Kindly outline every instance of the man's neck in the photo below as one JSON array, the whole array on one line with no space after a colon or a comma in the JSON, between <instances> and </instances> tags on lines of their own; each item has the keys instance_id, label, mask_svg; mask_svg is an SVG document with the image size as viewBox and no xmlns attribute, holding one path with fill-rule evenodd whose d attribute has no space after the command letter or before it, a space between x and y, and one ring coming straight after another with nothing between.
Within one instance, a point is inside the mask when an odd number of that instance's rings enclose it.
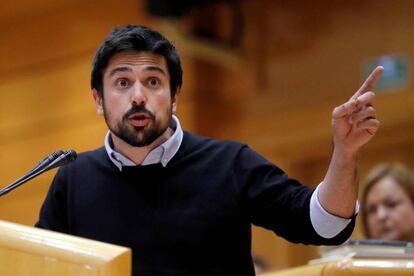
<instances>
[{"instance_id":1,"label":"man's neck","mask_svg":"<svg viewBox=\"0 0 414 276\"><path fill-rule=\"evenodd\" d=\"M170 138L174 132L171 128L167 128L167 130L149 145L142 147L136 147L132 146L121 139L115 135L111 131L111 136L113 143L114 150L122 154L133 162L138 165L142 164L146 157L152 150L160 145Z\"/></svg>"}]
</instances>

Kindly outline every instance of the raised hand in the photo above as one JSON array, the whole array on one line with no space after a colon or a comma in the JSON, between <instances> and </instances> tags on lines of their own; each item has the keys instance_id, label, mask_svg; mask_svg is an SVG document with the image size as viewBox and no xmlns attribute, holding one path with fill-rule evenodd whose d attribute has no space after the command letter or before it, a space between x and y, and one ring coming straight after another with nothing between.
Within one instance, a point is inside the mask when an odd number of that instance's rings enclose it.
<instances>
[{"instance_id":1,"label":"raised hand","mask_svg":"<svg viewBox=\"0 0 414 276\"><path fill-rule=\"evenodd\" d=\"M374 136L378 129L380 124L379 120L377 119L375 110L373 106L373 102L375 95L372 91L376 83L384 71L383 67L379 66L375 68L355 94L345 103L335 108L332 114L332 130L335 148L336 150L340 150L342 152L355 153Z\"/></svg>"}]
</instances>

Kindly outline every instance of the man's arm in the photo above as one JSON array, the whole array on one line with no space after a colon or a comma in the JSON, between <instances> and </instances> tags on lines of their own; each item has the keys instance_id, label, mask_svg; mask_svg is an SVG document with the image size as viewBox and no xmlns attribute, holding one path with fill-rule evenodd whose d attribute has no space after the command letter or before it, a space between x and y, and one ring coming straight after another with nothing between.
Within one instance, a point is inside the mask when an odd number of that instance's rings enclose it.
<instances>
[{"instance_id":1,"label":"man's arm","mask_svg":"<svg viewBox=\"0 0 414 276\"><path fill-rule=\"evenodd\" d=\"M321 204L325 210L334 215L346 218L352 217L354 213L355 205L357 199L358 185L357 158L360 150L375 134L379 127L379 121L376 117L375 109L372 105L375 95L371 90L383 72L383 67L378 66L366 80L359 90L344 104L335 108L332 115L332 130L334 147L329 167L325 177L319 189L318 198Z\"/></svg>"}]
</instances>

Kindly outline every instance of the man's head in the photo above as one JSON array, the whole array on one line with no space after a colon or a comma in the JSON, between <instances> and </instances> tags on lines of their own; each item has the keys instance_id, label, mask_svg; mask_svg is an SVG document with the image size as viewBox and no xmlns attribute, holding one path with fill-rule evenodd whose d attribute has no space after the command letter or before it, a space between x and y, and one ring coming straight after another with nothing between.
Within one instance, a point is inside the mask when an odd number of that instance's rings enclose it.
<instances>
[{"instance_id":1,"label":"man's head","mask_svg":"<svg viewBox=\"0 0 414 276\"><path fill-rule=\"evenodd\" d=\"M91 83L98 114L103 115L108 126L111 131L115 146L126 143L134 147L142 147L156 144L168 138L170 134L168 128L171 124L172 113L176 110L178 95L182 82L182 71L178 55L173 45L160 34L145 27L129 25L123 28L119 28L110 33L103 43L98 49L94 60Z\"/></svg>"},{"instance_id":2,"label":"man's head","mask_svg":"<svg viewBox=\"0 0 414 276\"><path fill-rule=\"evenodd\" d=\"M182 86L182 69L180 59L177 51L170 41L169 41L159 33L146 27L137 25L126 25L128 26L116 28L107 36L102 44L98 48L92 64L91 83L91 88L97 90L99 96L103 97L103 74L112 56L118 53L125 52L148 52L160 55L164 57L167 64L170 77L170 84L171 94L175 95Z\"/></svg>"}]
</instances>

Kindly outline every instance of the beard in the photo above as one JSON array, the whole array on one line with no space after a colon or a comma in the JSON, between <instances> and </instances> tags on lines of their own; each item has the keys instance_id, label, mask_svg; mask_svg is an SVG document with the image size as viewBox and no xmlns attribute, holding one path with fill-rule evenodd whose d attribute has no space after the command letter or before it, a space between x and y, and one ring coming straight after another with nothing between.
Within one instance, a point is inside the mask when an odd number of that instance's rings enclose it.
<instances>
[{"instance_id":1,"label":"beard","mask_svg":"<svg viewBox=\"0 0 414 276\"><path fill-rule=\"evenodd\" d=\"M104 104L103 108L105 121L107 125L111 132L128 144L134 147L142 147L147 146L151 144L165 132L170 125L172 118L172 106L167 111L167 122L164 124L157 119L154 113L148 110L143 106L132 106L131 109L126 112L120 121L112 123L109 115ZM135 113L144 113L148 115L149 119L148 124L142 127L137 127L133 126L128 123L128 117Z\"/></svg>"}]
</instances>

